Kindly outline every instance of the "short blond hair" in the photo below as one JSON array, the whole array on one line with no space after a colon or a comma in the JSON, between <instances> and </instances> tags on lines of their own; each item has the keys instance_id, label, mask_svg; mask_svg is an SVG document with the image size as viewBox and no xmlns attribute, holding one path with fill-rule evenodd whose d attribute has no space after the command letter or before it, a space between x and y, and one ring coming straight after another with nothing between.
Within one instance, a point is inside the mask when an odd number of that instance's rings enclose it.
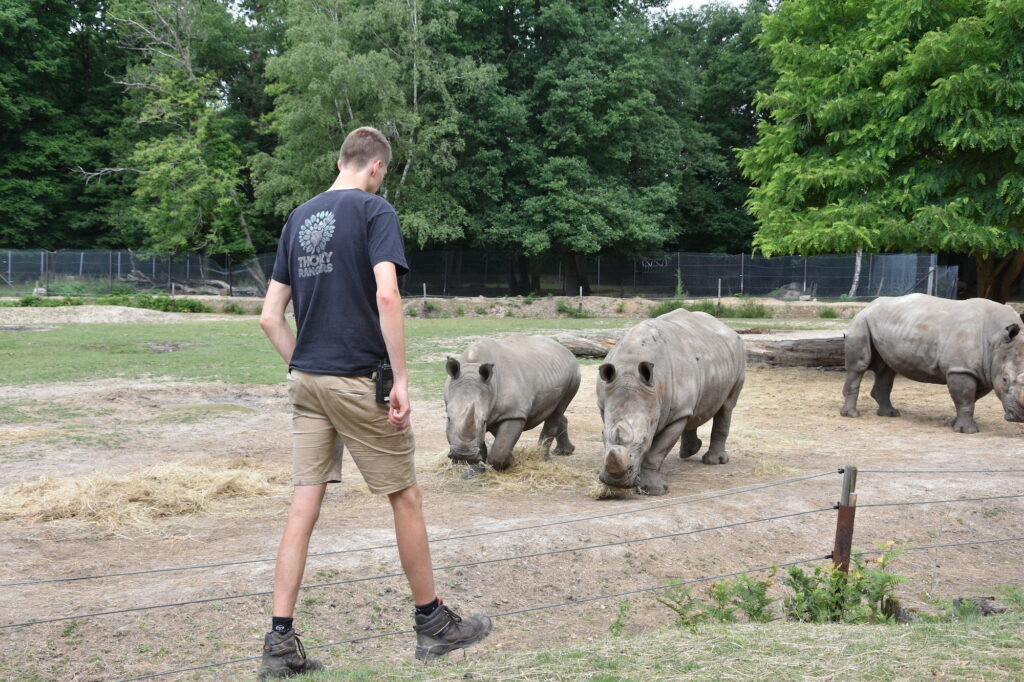
<instances>
[{"instance_id":1,"label":"short blond hair","mask_svg":"<svg viewBox=\"0 0 1024 682\"><path fill-rule=\"evenodd\" d=\"M391 147L386 137L376 128L365 126L351 131L342 144L339 155L340 161L343 166L361 169L378 159L382 160L385 166L389 165L391 160Z\"/></svg>"}]
</instances>

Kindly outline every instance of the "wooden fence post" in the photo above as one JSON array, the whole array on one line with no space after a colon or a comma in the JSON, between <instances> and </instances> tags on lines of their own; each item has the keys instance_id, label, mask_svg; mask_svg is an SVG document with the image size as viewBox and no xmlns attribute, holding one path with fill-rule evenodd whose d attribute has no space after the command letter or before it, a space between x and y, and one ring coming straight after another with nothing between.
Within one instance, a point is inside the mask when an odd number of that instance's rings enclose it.
<instances>
[{"instance_id":1,"label":"wooden fence post","mask_svg":"<svg viewBox=\"0 0 1024 682\"><path fill-rule=\"evenodd\" d=\"M850 561L856 506L856 490L857 467L848 465L843 468L844 475L841 498L837 507L837 521L833 553L832 557L834 566L844 573L848 573Z\"/></svg>"}]
</instances>

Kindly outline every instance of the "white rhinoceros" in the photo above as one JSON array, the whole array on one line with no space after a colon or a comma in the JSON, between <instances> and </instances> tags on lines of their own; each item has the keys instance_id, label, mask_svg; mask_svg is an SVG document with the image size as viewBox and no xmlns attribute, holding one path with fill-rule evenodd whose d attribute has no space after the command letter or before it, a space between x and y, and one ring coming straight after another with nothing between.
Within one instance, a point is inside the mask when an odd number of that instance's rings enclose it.
<instances>
[{"instance_id":1,"label":"white rhinoceros","mask_svg":"<svg viewBox=\"0 0 1024 682\"><path fill-rule=\"evenodd\" d=\"M446 364L448 376L444 391L447 419L447 437L450 445L449 458L473 464L483 461L499 470L506 468L512 463L512 451L522 432L544 423L539 439L546 461L552 440L556 440L555 455L570 455L575 449L568 436L568 421L563 414L577 392L580 382L579 364L571 352L552 339L539 336L516 335L499 339L485 339L472 343L458 359L449 357ZM495 439L489 454L484 443L484 432L492 433Z\"/></svg>"},{"instance_id":2,"label":"white rhinoceros","mask_svg":"<svg viewBox=\"0 0 1024 682\"><path fill-rule=\"evenodd\" d=\"M919 294L879 298L859 312L851 321L845 340L847 374L843 389L844 403L839 414L849 417L858 417L857 403L861 381L865 372L870 369L875 375L871 395L879 405L878 415L895 417L901 414L892 404L890 396L896 374L918 382L947 385L957 412L952 428L957 432L975 433L979 430L973 416L975 401L993 390L1002 402L1007 421L1024 421L1024 343L1020 337L1021 316L1008 306L985 299L955 301Z\"/></svg>"},{"instance_id":3,"label":"white rhinoceros","mask_svg":"<svg viewBox=\"0 0 1024 682\"><path fill-rule=\"evenodd\" d=\"M713 418L711 442L702 462L709 464L726 463L728 459L725 449L732 413L745 379L745 348L737 333L710 315L680 309L642 323L631 329L611 351L599 369L597 388L598 406L603 419L604 463L599 479L608 486L636 489L650 495L663 495L668 489L660 470L667 453L681 437L680 456L685 458L697 453L702 445L696 434L696 428Z\"/></svg>"}]
</instances>

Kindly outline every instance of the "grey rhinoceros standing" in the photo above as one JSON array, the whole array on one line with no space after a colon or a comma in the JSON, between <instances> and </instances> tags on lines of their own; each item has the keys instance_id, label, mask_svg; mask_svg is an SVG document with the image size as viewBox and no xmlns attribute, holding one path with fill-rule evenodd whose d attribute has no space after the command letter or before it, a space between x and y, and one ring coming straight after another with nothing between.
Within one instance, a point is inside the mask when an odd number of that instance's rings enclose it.
<instances>
[{"instance_id":1,"label":"grey rhinoceros standing","mask_svg":"<svg viewBox=\"0 0 1024 682\"><path fill-rule=\"evenodd\" d=\"M745 348L737 333L710 315L680 309L637 325L614 347L600 367L597 388L598 406L603 419L604 463L599 479L607 485L624 488L636 487L641 493L663 495L668 489L660 470L668 451L681 437L680 456L684 458L697 454L702 444L696 435L696 428L713 418L711 442L702 462L709 464L726 463L728 459L725 449L732 413L745 380Z\"/></svg>"},{"instance_id":2,"label":"grey rhinoceros standing","mask_svg":"<svg viewBox=\"0 0 1024 682\"><path fill-rule=\"evenodd\" d=\"M499 339L485 339L472 343L458 359L449 357L447 361L448 378L444 390L447 418L447 436L450 446L449 458L474 464L483 461L499 470L506 468L512 463L512 451L522 432L544 423L539 439L546 461L552 440L556 440L555 455L570 455L575 449L568 436L568 423L564 413L577 392L580 382L579 364L573 354L555 341L546 337L517 335ZM492 433L495 439L489 454L484 443L484 432Z\"/></svg>"},{"instance_id":3,"label":"grey rhinoceros standing","mask_svg":"<svg viewBox=\"0 0 1024 682\"><path fill-rule=\"evenodd\" d=\"M954 432L975 433L979 430L973 415L976 401L994 389L1003 405L1007 421L1024 421L1024 341L1018 336L1022 319L1011 307L985 299L955 301L919 294L893 298L885 297L875 300L853 318L845 338L846 378L843 389L844 403L841 416L858 417L857 402L863 374L870 369L875 375L871 396L878 402L878 415L895 417L901 415L891 402L890 395L896 374L918 382L947 385L957 412L953 425Z\"/></svg>"}]
</instances>

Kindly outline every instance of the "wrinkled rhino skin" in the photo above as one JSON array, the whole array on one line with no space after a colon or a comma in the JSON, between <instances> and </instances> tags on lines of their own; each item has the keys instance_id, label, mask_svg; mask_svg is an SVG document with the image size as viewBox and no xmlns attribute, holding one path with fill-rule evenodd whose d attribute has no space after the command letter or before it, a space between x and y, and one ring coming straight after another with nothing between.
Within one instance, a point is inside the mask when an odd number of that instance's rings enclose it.
<instances>
[{"instance_id":1,"label":"wrinkled rhino skin","mask_svg":"<svg viewBox=\"0 0 1024 682\"><path fill-rule=\"evenodd\" d=\"M979 430L973 416L975 401L994 390L1002 403L1007 421L1024 421L1024 340L1019 336L1021 317L1011 307L985 299L955 301L919 294L878 298L853 318L846 335L845 348L847 373L843 389L844 403L839 414L849 417L859 417L857 403L861 381L865 372L870 369L875 377L871 395L878 404L878 415L896 417L901 414L891 403L891 391L896 374L920 382L947 385L956 409L953 431L974 434Z\"/></svg>"},{"instance_id":2,"label":"wrinkled rhino skin","mask_svg":"<svg viewBox=\"0 0 1024 682\"><path fill-rule=\"evenodd\" d=\"M458 359L449 357L446 364L448 375L444 391L447 419L447 435L450 446L449 458L473 464L483 461L499 470L507 468L512 462L512 451L522 432L544 424L538 441L544 450L544 459L548 461L551 442L555 441L555 455L570 455L575 449L568 436L568 422L563 413L578 391L580 380L579 364L573 354L553 340L545 337L517 335L499 339L485 339L472 343ZM484 432L490 432L495 438L489 454L484 443Z\"/></svg>"},{"instance_id":3,"label":"wrinkled rhino skin","mask_svg":"<svg viewBox=\"0 0 1024 682\"><path fill-rule=\"evenodd\" d=\"M745 379L745 348L737 333L710 315L681 309L642 323L631 329L600 366L597 387L598 406L603 419L604 465L598 478L608 486L632 488L649 495L663 495L668 489L660 470L665 457L680 438L680 457L685 458L696 454L702 445L696 434L697 427L713 418L711 441L702 461L707 464L726 463L728 459L725 449L732 414Z\"/></svg>"}]
</instances>

